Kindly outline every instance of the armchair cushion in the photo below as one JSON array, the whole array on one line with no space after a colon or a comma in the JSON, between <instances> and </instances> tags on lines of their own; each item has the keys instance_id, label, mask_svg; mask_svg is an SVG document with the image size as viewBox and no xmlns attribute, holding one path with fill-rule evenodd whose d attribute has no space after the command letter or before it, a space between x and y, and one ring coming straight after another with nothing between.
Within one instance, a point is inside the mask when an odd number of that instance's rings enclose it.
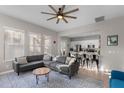
<instances>
[{"instance_id":1,"label":"armchair cushion","mask_svg":"<svg viewBox=\"0 0 124 93\"><path fill-rule=\"evenodd\" d=\"M112 70L111 75L110 81L109 82L110 88L124 88L124 72L115 70Z\"/></svg>"},{"instance_id":2,"label":"armchair cushion","mask_svg":"<svg viewBox=\"0 0 124 93\"><path fill-rule=\"evenodd\" d=\"M78 72L79 64L79 63L75 61L70 64L68 66L67 64L63 65L57 65L57 67L60 73L67 74L65 75L72 76Z\"/></svg>"},{"instance_id":3,"label":"armchair cushion","mask_svg":"<svg viewBox=\"0 0 124 93\"><path fill-rule=\"evenodd\" d=\"M111 83L110 84L111 88L124 88L124 81L123 80L115 79L111 79Z\"/></svg>"}]
</instances>

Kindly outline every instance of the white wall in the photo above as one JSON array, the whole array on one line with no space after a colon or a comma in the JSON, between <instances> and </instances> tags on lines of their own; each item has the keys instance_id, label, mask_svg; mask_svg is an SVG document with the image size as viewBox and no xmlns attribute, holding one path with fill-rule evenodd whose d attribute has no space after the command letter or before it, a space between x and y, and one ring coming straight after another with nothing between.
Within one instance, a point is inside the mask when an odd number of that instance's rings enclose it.
<instances>
[{"instance_id":1,"label":"white wall","mask_svg":"<svg viewBox=\"0 0 124 93\"><path fill-rule=\"evenodd\" d=\"M71 45L70 46L71 48L75 48L77 44L78 45L81 45L82 48L87 48L89 44L90 45L95 45L95 48L99 48L100 43L99 45L99 39L95 39L97 40L87 40L75 41L71 41Z\"/></svg>"},{"instance_id":2,"label":"white wall","mask_svg":"<svg viewBox=\"0 0 124 93\"><path fill-rule=\"evenodd\" d=\"M7 71L12 69L12 65L11 67L12 63L10 62L4 62L4 26L10 27L23 30L26 32L24 33L33 32L44 34L49 35L51 36L53 41L55 41L53 40L57 41L57 43L54 45L53 43L52 48L52 53L53 55L57 55L58 52L57 47L58 49L58 33L42 27L26 22L12 17L1 14L0 15L0 72ZM28 47L29 49L28 45L29 47L28 42L29 42L27 36L24 37L26 37L25 42L25 47L26 47L25 51L25 55L28 55L29 54ZM26 33L25 35L27 35ZM43 51L42 52L43 54Z\"/></svg>"},{"instance_id":3,"label":"white wall","mask_svg":"<svg viewBox=\"0 0 124 93\"><path fill-rule=\"evenodd\" d=\"M80 44L82 48L87 48L89 44L90 45L95 45L95 48L99 48L100 42L99 43L100 37L99 35L95 35L91 36L79 37L77 37L71 38L71 47L76 47L74 46L78 44L79 46Z\"/></svg>"},{"instance_id":4,"label":"white wall","mask_svg":"<svg viewBox=\"0 0 124 93\"><path fill-rule=\"evenodd\" d=\"M91 24L86 26L82 26L78 28L68 30L60 33L61 36L76 36L93 35L97 34L101 35L101 63L103 67L111 70L114 69L120 70L124 70L124 17L117 17L119 18L115 18L110 20L106 20L106 21L94 24ZM117 33L119 37L118 36L119 43L118 41L118 46L107 46L107 35L116 35Z\"/></svg>"}]
</instances>

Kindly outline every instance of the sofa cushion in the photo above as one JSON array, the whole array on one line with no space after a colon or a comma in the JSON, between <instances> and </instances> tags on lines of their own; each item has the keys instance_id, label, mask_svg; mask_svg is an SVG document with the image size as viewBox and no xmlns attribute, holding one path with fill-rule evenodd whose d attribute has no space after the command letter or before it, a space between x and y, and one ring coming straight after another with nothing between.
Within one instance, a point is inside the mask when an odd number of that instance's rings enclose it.
<instances>
[{"instance_id":1,"label":"sofa cushion","mask_svg":"<svg viewBox=\"0 0 124 93\"><path fill-rule=\"evenodd\" d=\"M54 61L43 61L43 62L45 66L48 66L52 63L56 61Z\"/></svg>"},{"instance_id":2,"label":"sofa cushion","mask_svg":"<svg viewBox=\"0 0 124 93\"><path fill-rule=\"evenodd\" d=\"M30 62L39 61L43 60L43 55L34 55L32 56L27 56L27 62Z\"/></svg>"},{"instance_id":3,"label":"sofa cushion","mask_svg":"<svg viewBox=\"0 0 124 93\"><path fill-rule=\"evenodd\" d=\"M26 59L26 57L20 57L16 58L16 61L20 64L24 64L28 63Z\"/></svg>"},{"instance_id":4,"label":"sofa cushion","mask_svg":"<svg viewBox=\"0 0 124 93\"><path fill-rule=\"evenodd\" d=\"M67 57L62 56L60 57L58 57L56 61L57 62L65 64L66 58Z\"/></svg>"},{"instance_id":5,"label":"sofa cushion","mask_svg":"<svg viewBox=\"0 0 124 93\"><path fill-rule=\"evenodd\" d=\"M60 65L62 65L62 63L58 62L53 62L49 64L49 67L54 70L58 71L58 70L57 66Z\"/></svg>"},{"instance_id":6,"label":"sofa cushion","mask_svg":"<svg viewBox=\"0 0 124 93\"><path fill-rule=\"evenodd\" d=\"M39 64L39 66L42 65L43 67L43 62L41 61L35 61L37 62L31 62L26 64L22 64L21 63L20 68L24 69L22 68L36 68Z\"/></svg>"},{"instance_id":7,"label":"sofa cushion","mask_svg":"<svg viewBox=\"0 0 124 93\"><path fill-rule=\"evenodd\" d=\"M115 79L111 79L110 87L113 88L124 88L124 81L123 80Z\"/></svg>"}]
</instances>

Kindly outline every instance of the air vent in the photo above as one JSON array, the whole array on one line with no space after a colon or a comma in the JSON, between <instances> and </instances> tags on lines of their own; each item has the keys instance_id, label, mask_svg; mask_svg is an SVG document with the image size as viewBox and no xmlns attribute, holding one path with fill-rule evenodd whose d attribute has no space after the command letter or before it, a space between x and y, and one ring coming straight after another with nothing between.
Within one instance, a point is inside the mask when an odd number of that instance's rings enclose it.
<instances>
[{"instance_id":1,"label":"air vent","mask_svg":"<svg viewBox=\"0 0 124 93\"><path fill-rule=\"evenodd\" d=\"M96 17L95 20L95 22L99 22L104 21L105 16L104 18L104 16L99 16L101 17Z\"/></svg>"}]
</instances>

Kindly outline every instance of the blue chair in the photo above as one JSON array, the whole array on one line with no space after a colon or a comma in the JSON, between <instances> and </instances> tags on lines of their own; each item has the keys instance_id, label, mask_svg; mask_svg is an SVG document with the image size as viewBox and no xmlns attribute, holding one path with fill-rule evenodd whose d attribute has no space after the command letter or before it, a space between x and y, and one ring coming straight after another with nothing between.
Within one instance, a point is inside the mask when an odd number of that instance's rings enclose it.
<instances>
[{"instance_id":1,"label":"blue chair","mask_svg":"<svg viewBox=\"0 0 124 93\"><path fill-rule=\"evenodd\" d=\"M111 75L111 79L110 77L109 84L110 88L124 88L124 72L120 71L112 70Z\"/></svg>"}]
</instances>

